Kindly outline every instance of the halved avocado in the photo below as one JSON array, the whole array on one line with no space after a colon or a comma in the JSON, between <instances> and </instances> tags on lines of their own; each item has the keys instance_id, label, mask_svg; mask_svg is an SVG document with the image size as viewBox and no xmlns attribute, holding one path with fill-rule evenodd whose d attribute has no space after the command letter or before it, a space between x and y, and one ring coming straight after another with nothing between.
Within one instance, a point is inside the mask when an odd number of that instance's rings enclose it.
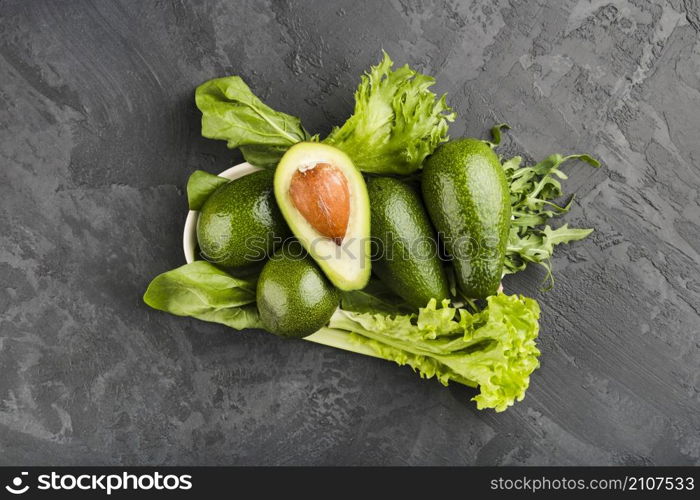
<instances>
[{"instance_id":1,"label":"halved avocado","mask_svg":"<svg viewBox=\"0 0 700 500\"><path fill-rule=\"evenodd\" d=\"M341 290L349 291L363 288L368 282L371 270L370 251L370 211L367 190L363 177L346 154L334 147L319 143L301 142L290 148L278 163L274 179L274 192L277 203L292 232L334 285Z\"/></svg>"}]
</instances>

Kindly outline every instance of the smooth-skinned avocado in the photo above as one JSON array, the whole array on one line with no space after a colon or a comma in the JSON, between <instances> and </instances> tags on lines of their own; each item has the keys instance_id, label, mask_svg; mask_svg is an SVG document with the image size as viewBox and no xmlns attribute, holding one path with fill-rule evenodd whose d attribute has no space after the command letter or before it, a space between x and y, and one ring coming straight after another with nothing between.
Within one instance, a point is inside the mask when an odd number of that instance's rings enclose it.
<instances>
[{"instance_id":1,"label":"smooth-skinned avocado","mask_svg":"<svg viewBox=\"0 0 700 500\"><path fill-rule=\"evenodd\" d=\"M422 173L421 182L423 197L430 218L444 244L445 249L453 260L458 285L464 294L472 298L485 298L497 292L502 276L511 216L509 188L503 169L498 157L489 144L479 139L466 138L446 143L438 148L427 160Z\"/></svg>"},{"instance_id":2,"label":"smooth-skinned avocado","mask_svg":"<svg viewBox=\"0 0 700 500\"><path fill-rule=\"evenodd\" d=\"M314 142L302 142L294 145L283 156L276 169L274 179L274 194L281 212L294 235L336 287L345 291L361 289L367 284L371 272L370 249L370 215L369 200L364 179L347 155L335 147Z\"/></svg>"},{"instance_id":3,"label":"smooth-skinned avocado","mask_svg":"<svg viewBox=\"0 0 700 500\"><path fill-rule=\"evenodd\" d=\"M333 287L307 252L295 241L276 252L264 266L257 283L256 298L258 310L265 329L279 336L291 338L302 338L315 332L327 324L339 303L339 292Z\"/></svg>"},{"instance_id":4,"label":"smooth-skinned avocado","mask_svg":"<svg viewBox=\"0 0 700 500\"><path fill-rule=\"evenodd\" d=\"M371 232L374 245L372 270L389 288L415 308L424 307L433 298L439 302L449 298L449 287L438 251L437 238L426 213L419 195L410 187L398 179L386 177L370 177L367 181L368 194L371 200Z\"/></svg>"},{"instance_id":5,"label":"smooth-skinned avocado","mask_svg":"<svg viewBox=\"0 0 700 500\"><path fill-rule=\"evenodd\" d=\"M215 264L232 269L242 269L263 261L274 252L276 245L290 236L290 232L276 204L273 191L273 171L262 170L242 177L220 187L209 196L201 208L197 223L197 237L202 257Z\"/></svg>"}]
</instances>

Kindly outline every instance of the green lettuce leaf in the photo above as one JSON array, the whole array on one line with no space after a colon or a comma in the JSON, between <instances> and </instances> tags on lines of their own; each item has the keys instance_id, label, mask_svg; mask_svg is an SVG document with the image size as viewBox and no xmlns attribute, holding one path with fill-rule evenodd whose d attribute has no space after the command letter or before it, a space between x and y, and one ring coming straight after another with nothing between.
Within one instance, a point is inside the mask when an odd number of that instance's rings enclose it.
<instances>
[{"instance_id":1,"label":"green lettuce leaf","mask_svg":"<svg viewBox=\"0 0 700 500\"><path fill-rule=\"evenodd\" d=\"M196 261L156 276L150 283L143 298L144 302L152 308L180 316L190 316L201 320L223 324L238 330L249 328L263 328L255 303L255 279L242 279L234 277L205 261Z\"/></svg>"},{"instance_id":2,"label":"green lettuce leaf","mask_svg":"<svg viewBox=\"0 0 700 500\"><path fill-rule=\"evenodd\" d=\"M242 79L238 75L210 80L199 86L195 92L195 101L202 114L202 135L208 138L226 140L229 148L240 148L246 161L254 165L267 168L274 166L289 147L298 142L311 139L298 118L273 110L254 95Z\"/></svg>"},{"instance_id":3,"label":"green lettuce leaf","mask_svg":"<svg viewBox=\"0 0 700 500\"><path fill-rule=\"evenodd\" d=\"M351 339L358 344L371 347L379 357L412 367L424 378L436 377L444 386L452 381L479 388L479 394L473 398L479 409L492 408L501 412L515 402L522 400L529 385L530 374L539 366L538 357L540 353L535 343L539 330L539 305L534 299L501 293L487 298L487 306L481 311L473 314L464 309L450 308L447 300L438 309L434 300L416 314L394 315L375 313L359 313L338 309L329 322L330 328L351 333Z\"/></svg>"},{"instance_id":4,"label":"green lettuce leaf","mask_svg":"<svg viewBox=\"0 0 700 500\"><path fill-rule=\"evenodd\" d=\"M432 153L439 144L447 140L448 122L454 121L455 115L445 101L445 95L439 98L428 89L436 82L433 78L412 70L408 65L392 71L393 62L385 51L382 61L361 78L361 82L355 93L355 113L340 127L335 127L323 142L336 146L347 154L360 171L379 174L408 174L420 168L425 157Z\"/></svg>"},{"instance_id":5,"label":"green lettuce leaf","mask_svg":"<svg viewBox=\"0 0 700 500\"><path fill-rule=\"evenodd\" d=\"M217 189L221 186L230 182L228 179L211 174L201 170L197 170L190 175L187 185L188 206L190 210L200 210L207 198Z\"/></svg>"}]
</instances>

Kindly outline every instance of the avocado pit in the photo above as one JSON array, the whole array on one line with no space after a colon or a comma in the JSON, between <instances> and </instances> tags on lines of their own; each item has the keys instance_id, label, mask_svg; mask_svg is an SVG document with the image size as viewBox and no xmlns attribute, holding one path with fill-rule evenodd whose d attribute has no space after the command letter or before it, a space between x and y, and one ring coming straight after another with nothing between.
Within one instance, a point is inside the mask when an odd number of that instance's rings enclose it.
<instances>
[{"instance_id":1,"label":"avocado pit","mask_svg":"<svg viewBox=\"0 0 700 500\"><path fill-rule=\"evenodd\" d=\"M292 176L289 188L289 195L294 206L312 227L321 235L333 240L339 246L347 232L350 210L350 196L348 182L342 171L331 163L319 162L312 165L298 168Z\"/></svg>"}]
</instances>

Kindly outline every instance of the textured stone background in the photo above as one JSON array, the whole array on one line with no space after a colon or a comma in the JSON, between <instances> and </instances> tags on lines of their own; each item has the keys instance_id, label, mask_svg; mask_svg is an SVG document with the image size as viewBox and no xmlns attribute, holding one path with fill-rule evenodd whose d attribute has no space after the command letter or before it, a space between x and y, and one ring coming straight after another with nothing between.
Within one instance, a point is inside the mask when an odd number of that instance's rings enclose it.
<instances>
[{"instance_id":1,"label":"textured stone background","mask_svg":"<svg viewBox=\"0 0 700 500\"><path fill-rule=\"evenodd\" d=\"M0 464L700 464L700 170L700 12L697 1L458 1L135 2L2 1L0 9ZM555 264L558 282L551 293L537 292L543 274L536 268L508 280L507 288L536 296L543 306L541 366L524 401L504 413L478 412L469 400L474 391L421 380L407 368L302 342L285 342L262 332L238 332L149 310L140 298L151 277L184 262L179 240L187 206L182 188L194 168L218 172L241 159L219 142L201 139L192 89L216 75L239 74L272 106L301 117L309 130L324 133L348 116L359 74L379 59L382 46L399 62L407 62L434 75L460 116L451 134L484 136L492 124L506 119L513 127L502 150L535 159L553 152L590 152L605 162L601 170L571 163L566 187L579 195L568 222L598 229L590 239L559 252Z\"/></svg>"}]
</instances>

